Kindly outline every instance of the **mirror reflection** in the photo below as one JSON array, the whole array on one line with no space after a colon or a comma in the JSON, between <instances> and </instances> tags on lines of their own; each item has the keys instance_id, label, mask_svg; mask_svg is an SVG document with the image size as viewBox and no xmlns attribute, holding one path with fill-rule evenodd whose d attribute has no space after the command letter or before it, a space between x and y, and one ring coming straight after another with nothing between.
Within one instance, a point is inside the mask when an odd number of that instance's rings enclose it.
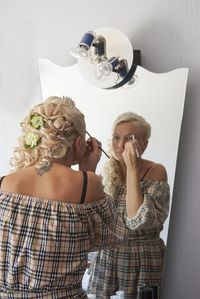
<instances>
[{"instance_id":1,"label":"mirror reflection","mask_svg":"<svg viewBox=\"0 0 200 299\"><path fill-rule=\"evenodd\" d=\"M144 118L135 113L127 112L119 115L114 124L111 143L111 156L103 176L103 181L105 188L105 192L111 196L116 202L118 214L122 217L126 211L126 201L131 207L132 213L127 213L129 217L125 224L129 231L127 238L120 243L116 248L106 249L99 252L96 257L90 268L91 276L89 286L89 292L96 294L97 298L108 298L118 290L123 290L125 294L125 298L136 298L138 289L145 284L156 285L161 285L162 274L165 254L165 245L159 235L168 214L169 208L169 186L167 182L167 174L164 166L149 160L143 159L142 156L148 145L148 141L150 137L151 127Z\"/></svg>"},{"instance_id":2,"label":"mirror reflection","mask_svg":"<svg viewBox=\"0 0 200 299\"><path fill-rule=\"evenodd\" d=\"M93 86L83 79L76 64L68 67L61 67L41 58L39 64L42 93L44 98L52 94L67 95L75 99L77 104L84 112L86 117L87 129L91 135L96 137L101 143L102 148L110 155L110 159L103 154L96 172L101 174L108 193L116 192L119 202L119 214L124 212L123 201L128 183L127 179L129 175L124 164L135 162L128 154L139 155L138 176L136 186L129 192L137 192L138 202L134 222L125 223L130 231L130 239L119 248L103 250L95 256L88 273L90 277L84 277L84 288L93 293L99 298L107 298L119 291L126 290L125 298L135 298L139 287L146 283L151 285L150 290L157 285L161 285L162 268L167 237L169 217L165 220L168 214L169 194L170 189L170 204L172 197L177 155L187 77L187 69L179 69L163 74L155 74L138 66L135 73L137 80L132 88L126 89L122 88L115 90L104 90ZM136 113L140 120L127 119L118 123L115 119L124 117L127 112ZM134 154L127 148L126 158L122 156L123 149L130 143L134 146ZM143 126L145 122L151 126L151 138ZM113 161L118 165L118 170L113 171L114 167ZM141 258L141 251L145 262L140 264ZM103 170L107 164L107 172ZM141 249L142 243L146 250ZM146 291L141 288L141 293ZM138 125L142 121L143 125ZM133 182L131 178L131 187Z\"/></svg>"}]
</instances>

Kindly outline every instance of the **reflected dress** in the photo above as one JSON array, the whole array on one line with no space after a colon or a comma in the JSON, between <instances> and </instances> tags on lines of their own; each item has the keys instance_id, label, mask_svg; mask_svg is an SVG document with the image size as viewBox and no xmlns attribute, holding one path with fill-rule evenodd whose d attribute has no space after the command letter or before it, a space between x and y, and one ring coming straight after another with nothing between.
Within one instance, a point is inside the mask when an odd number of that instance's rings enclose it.
<instances>
[{"instance_id":1,"label":"reflected dress","mask_svg":"<svg viewBox=\"0 0 200 299\"><path fill-rule=\"evenodd\" d=\"M143 194L144 200L136 214L132 219L128 219L125 212L126 206L125 198L126 190L126 186L119 186L116 201L118 214L126 219L126 226L129 230L128 237L117 246L111 249L100 250L90 268L91 274L88 292L96 294L96 299L107 299L118 290L123 290L125 293L125 299L132 299L136 298L138 288L143 286L143 284L161 284L165 252L165 245L159 234L163 227L163 224L168 214L169 208L169 186L167 182L163 181L156 181L150 180L146 181L141 181L141 189Z\"/></svg>"},{"instance_id":2,"label":"reflected dress","mask_svg":"<svg viewBox=\"0 0 200 299\"><path fill-rule=\"evenodd\" d=\"M99 250L108 246L116 246L123 237L125 232L122 225L115 224L116 209L112 200L108 197L106 197L94 202L77 204L45 199L18 194L4 192L0 190L0 299L7 299L69 299L88 298L82 288L82 278L87 266L87 255L89 251ZM112 232L117 232L117 236Z\"/></svg>"}]
</instances>

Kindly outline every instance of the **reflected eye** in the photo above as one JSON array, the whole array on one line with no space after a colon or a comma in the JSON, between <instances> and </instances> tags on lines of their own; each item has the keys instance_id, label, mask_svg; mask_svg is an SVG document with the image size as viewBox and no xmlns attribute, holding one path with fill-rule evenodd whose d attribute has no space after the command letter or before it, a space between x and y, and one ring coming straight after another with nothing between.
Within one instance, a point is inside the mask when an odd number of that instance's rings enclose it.
<instances>
[{"instance_id":1,"label":"reflected eye","mask_svg":"<svg viewBox=\"0 0 200 299\"><path fill-rule=\"evenodd\" d=\"M132 136L132 135L125 137L125 142L127 142L133 139Z\"/></svg>"},{"instance_id":2,"label":"reflected eye","mask_svg":"<svg viewBox=\"0 0 200 299\"><path fill-rule=\"evenodd\" d=\"M112 140L115 142L118 142L120 139L120 137L116 135L114 135Z\"/></svg>"}]
</instances>

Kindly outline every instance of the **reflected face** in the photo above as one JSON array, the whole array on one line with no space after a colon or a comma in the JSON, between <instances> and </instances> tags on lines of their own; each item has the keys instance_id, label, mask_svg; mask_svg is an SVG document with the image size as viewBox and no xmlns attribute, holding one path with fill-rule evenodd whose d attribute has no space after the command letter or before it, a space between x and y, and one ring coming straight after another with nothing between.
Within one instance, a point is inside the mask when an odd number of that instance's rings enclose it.
<instances>
[{"instance_id":1,"label":"reflected face","mask_svg":"<svg viewBox=\"0 0 200 299\"><path fill-rule=\"evenodd\" d=\"M122 153L123 153L126 142L130 141L132 138L133 133L136 140L137 139L139 143L142 150L143 151L145 150L147 143L147 142L144 137L144 129L140 127L140 125L136 122L133 121L129 122L124 122L120 123L115 126L112 138L112 147L113 157L117 160L119 161L122 157Z\"/></svg>"}]
</instances>

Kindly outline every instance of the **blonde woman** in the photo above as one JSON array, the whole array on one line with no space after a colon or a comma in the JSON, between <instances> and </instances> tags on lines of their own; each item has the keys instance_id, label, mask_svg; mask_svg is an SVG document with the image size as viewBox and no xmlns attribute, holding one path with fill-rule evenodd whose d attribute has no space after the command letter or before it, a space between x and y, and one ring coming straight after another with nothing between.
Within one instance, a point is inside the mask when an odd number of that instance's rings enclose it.
<instances>
[{"instance_id":1,"label":"blonde woman","mask_svg":"<svg viewBox=\"0 0 200 299\"><path fill-rule=\"evenodd\" d=\"M143 159L142 156L148 144L148 140L151 134L151 128L144 118L132 112L120 114L114 123L111 147L111 158L106 165L103 180L105 188L105 192L111 196L118 206L118 215L122 216L127 214L126 222L126 226L129 230L129 234L127 238L114 248L100 251L91 267L91 275L89 287L89 291L96 294L96 299L107 299L118 290L124 291L126 299L132 299L136 298L138 289L145 284L161 285L165 251L165 245L159 234L163 227L163 224L168 214L169 204L169 186L167 182L167 174L164 166L149 160Z\"/></svg>"},{"instance_id":2,"label":"blonde woman","mask_svg":"<svg viewBox=\"0 0 200 299\"><path fill-rule=\"evenodd\" d=\"M87 255L89 251L97 250L110 246L116 246L124 236L125 231L120 223L119 228L115 227L115 207L112 200L104 194L101 180L93 173L101 155L98 141L93 138L86 141L85 136L86 130L84 116L76 107L73 101L69 98L50 97L42 103L34 107L21 124L22 128L22 133L19 139L19 145L14 151L11 161L14 168L13 172L1 178L0 185L0 298L52 299L71 298L87 298L81 286L82 278L87 265ZM79 164L80 171L75 171L70 167L74 164Z\"/></svg>"}]
</instances>

